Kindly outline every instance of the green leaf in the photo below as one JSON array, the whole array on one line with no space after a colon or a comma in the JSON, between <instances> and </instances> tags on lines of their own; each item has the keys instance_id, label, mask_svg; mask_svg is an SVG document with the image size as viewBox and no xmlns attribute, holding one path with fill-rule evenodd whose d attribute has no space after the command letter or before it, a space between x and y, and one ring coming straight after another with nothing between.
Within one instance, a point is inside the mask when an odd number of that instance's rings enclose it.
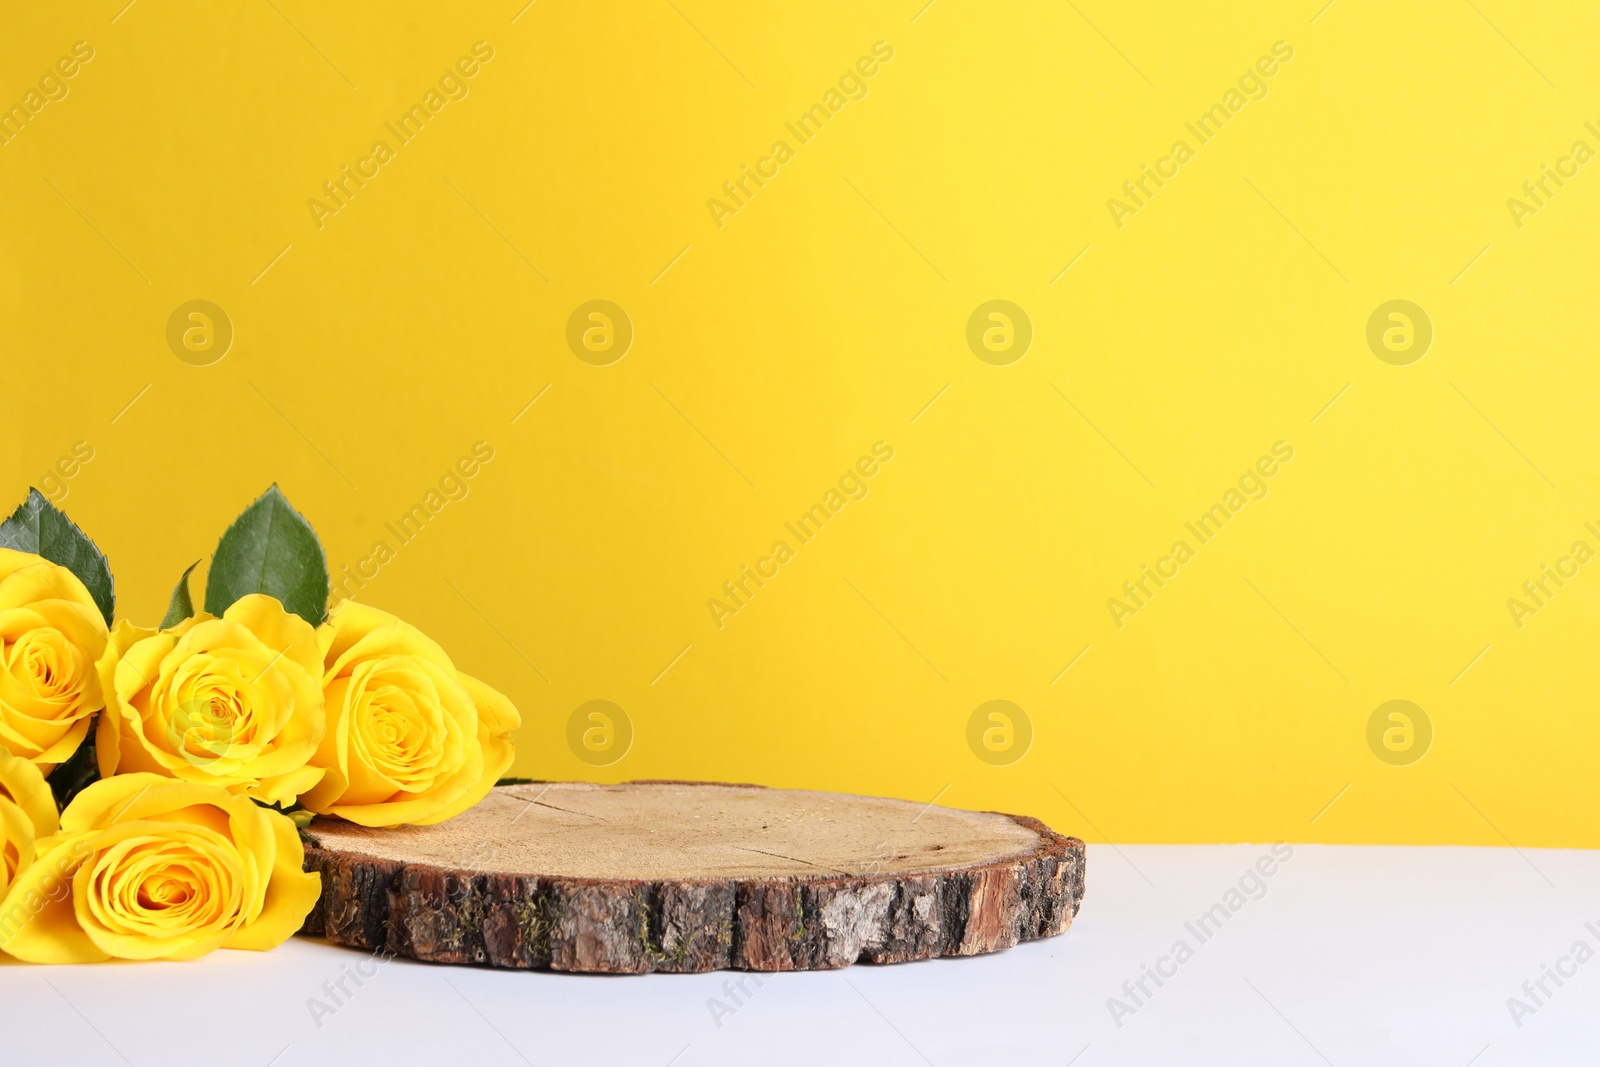
<instances>
[{"instance_id":1,"label":"green leaf","mask_svg":"<svg viewBox=\"0 0 1600 1067\"><path fill-rule=\"evenodd\" d=\"M91 725L88 735L73 755L65 762L57 766L47 779L59 809L64 809L80 791L99 780L99 768L96 756L94 724Z\"/></svg>"},{"instance_id":2,"label":"green leaf","mask_svg":"<svg viewBox=\"0 0 1600 1067\"><path fill-rule=\"evenodd\" d=\"M309 826L317 815L313 812L307 809L297 801L291 803L286 806L270 804L258 798L255 802L257 806L288 817L298 829L302 830Z\"/></svg>"},{"instance_id":3,"label":"green leaf","mask_svg":"<svg viewBox=\"0 0 1600 1067\"><path fill-rule=\"evenodd\" d=\"M193 571L200 561L196 560L184 571L171 596L168 610L159 627L165 629L175 626L194 615L195 611L189 585L189 579Z\"/></svg>"},{"instance_id":4,"label":"green leaf","mask_svg":"<svg viewBox=\"0 0 1600 1067\"><path fill-rule=\"evenodd\" d=\"M211 561L205 597L205 610L220 617L237 599L254 592L276 597L288 611L298 614L315 627L325 618L330 588L325 552L308 522L292 507L275 484L240 515L221 537Z\"/></svg>"},{"instance_id":5,"label":"green leaf","mask_svg":"<svg viewBox=\"0 0 1600 1067\"><path fill-rule=\"evenodd\" d=\"M496 787L516 785L532 784L540 780L524 777L502 777L495 783Z\"/></svg>"},{"instance_id":6,"label":"green leaf","mask_svg":"<svg viewBox=\"0 0 1600 1067\"><path fill-rule=\"evenodd\" d=\"M115 601L114 582L107 560L95 544L64 514L35 489L31 489L28 499L0 526L0 546L38 555L69 570L80 579L101 611L108 626L112 625Z\"/></svg>"}]
</instances>

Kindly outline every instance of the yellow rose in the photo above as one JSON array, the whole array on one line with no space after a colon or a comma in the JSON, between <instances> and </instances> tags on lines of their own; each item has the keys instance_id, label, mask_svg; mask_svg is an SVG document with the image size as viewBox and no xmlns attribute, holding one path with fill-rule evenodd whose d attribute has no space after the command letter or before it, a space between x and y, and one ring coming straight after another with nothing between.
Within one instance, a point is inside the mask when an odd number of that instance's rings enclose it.
<instances>
[{"instance_id":1,"label":"yellow rose","mask_svg":"<svg viewBox=\"0 0 1600 1067\"><path fill-rule=\"evenodd\" d=\"M34 864L36 837L32 822L18 804L0 796L0 896L4 895L16 880L18 875Z\"/></svg>"},{"instance_id":2,"label":"yellow rose","mask_svg":"<svg viewBox=\"0 0 1600 1067\"><path fill-rule=\"evenodd\" d=\"M270 804L288 804L320 779L323 772L307 764L323 738L325 720L321 687L322 657L314 628L271 597L255 593L239 599L219 618L203 613L161 632L119 623L98 666L108 703L97 729L96 742L101 778L128 772L153 772L197 784L218 785Z\"/></svg>"},{"instance_id":3,"label":"yellow rose","mask_svg":"<svg viewBox=\"0 0 1600 1067\"><path fill-rule=\"evenodd\" d=\"M102 707L101 686L94 667L107 644L107 628L102 614L82 582L69 570L35 555L0 547L0 745L38 765L46 775L74 753L87 734L91 716Z\"/></svg>"},{"instance_id":4,"label":"yellow rose","mask_svg":"<svg viewBox=\"0 0 1600 1067\"><path fill-rule=\"evenodd\" d=\"M42 837L54 834L58 829L58 818L55 800L50 788L39 768L29 761L12 754L4 747L0 747L0 798L16 805L28 818L37 836Z\"/></svg>"},{"instance_id":5,"label":"yellow rose","mask_svg":"<svg viewBox=\"0 0 1600 1067\"><path fill-rule=\"evenodd\" d=\"M21 960L44 963L90 962L111 959L192 959L222 947L259 950L274 948L298 930L320 894L320 876L302 871L305 856L292 820L220 787L189 784L151 773L133 773L102 780L80 792L61 815L61 832L38 842L35 862L23 870L0 903L0 948Z\"/></svg>"},{"instance_id":6,"label":"yellow rose","mask_svg":"<svg viewBox=\"0 0 1600 1067\"><path fill-rule=\"evenodd\" d=\"M58 832L58 817L53 796L40 770L31 762L0 748L0 899L4 896L20 872L34 862L36 840Z\"/></svg>"},{"instance_id":7,"label":"yellow rose","mask_svg":"<svg viewBox=\"0 0 1600 1067\"><path fill-rule=\"evenodd\" d=\"M300 799L306 808L368 826L439 823L475 805L508 769L514 756L509 734L521 723L517 712L505 696L457 670L443 650L414 627L381 610L345 600L318 631L324 654L324 689L329 727L313 762L326 776Z\"/></svg>"}]
</instances>

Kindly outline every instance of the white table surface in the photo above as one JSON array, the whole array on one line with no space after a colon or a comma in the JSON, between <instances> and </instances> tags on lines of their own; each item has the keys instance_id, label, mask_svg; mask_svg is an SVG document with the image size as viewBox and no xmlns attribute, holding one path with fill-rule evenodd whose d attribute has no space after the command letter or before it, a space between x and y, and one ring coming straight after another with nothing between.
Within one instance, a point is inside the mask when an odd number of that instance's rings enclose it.
<instances>
[{"instance_id":1,"label":"white table surface","mask_svg":"<svg viewBox=\"0 0 1600 1067\"><path fill-rule=\"evenodd\" d=\"M747 979L737 1002L727 990L743 973L594 977L387 962L335 1012L315 1022L307 1001L367 955L299 937L269 954L223 951L197 962L50 967L0 963L0 1063L146 1065L463 1064L632 1064L655 1067L719 1064L1052 1064L1416 1064L1455 1067L1600 1061L1600 958L1559 964L1572 974L1534 1002L1522 989L1583 942L1600 951L1600 852L1507 849L1296 846L1292 857L1203 944L1184 926L1224 898L1268 848L1261 846L1089 846L1087 898L1073 928L1063 936L991 956ZM1114 1021L1107 1001L1138 976L1182 939L1196 951L1130 1015ZM1506 1002L1513 996L1536 1009L1515 1022Z\"/></svg>"}]
</instances>

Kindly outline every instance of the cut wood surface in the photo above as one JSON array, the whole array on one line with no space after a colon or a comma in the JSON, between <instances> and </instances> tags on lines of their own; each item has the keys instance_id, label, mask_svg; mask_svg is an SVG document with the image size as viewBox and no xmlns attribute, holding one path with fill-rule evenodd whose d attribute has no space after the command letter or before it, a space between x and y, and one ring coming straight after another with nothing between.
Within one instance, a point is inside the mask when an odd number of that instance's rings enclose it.
<instances>
[{"instance_id":1,"label":"cut wood surface","mask_svg":"<svg viewBox=\"0 0 1600 1067\"><path fill-rule=\"evenodd\" d=\"M836 968L861 960L882 963L991 952L1067 930L1084 894L1085 846L1031 818L863 796L710 783L635 782L622 784L538 783L497 787L473 809L439 826L374 829L320 817L307 829L306 869L323 872L323 896L301 931L360 948L439 962L606 973L687 972L732 968L767 971Z\"/></svg>"}]
</instances>

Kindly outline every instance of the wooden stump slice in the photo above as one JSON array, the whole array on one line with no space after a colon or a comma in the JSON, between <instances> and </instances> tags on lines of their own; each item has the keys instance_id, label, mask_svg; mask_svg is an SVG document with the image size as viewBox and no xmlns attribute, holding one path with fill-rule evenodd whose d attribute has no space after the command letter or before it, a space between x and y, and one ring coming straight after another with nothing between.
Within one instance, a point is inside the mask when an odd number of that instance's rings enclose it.
<instances>
[{"instance_id":1,"label":"wooden stump slice","mask_svg":"<svg viewBox=\"0 0 1600 1067\"><path fill-rule=\"evenodd\" d=\"M861 959L879 963L990 952L1066 931L1084 894L1084 842L1054 833L1036 819L864 796L709 783L635 782L626 784L540 783L498 787L473 809L440 826L373 829L321 817L307 829L306 869L323 873L323 896L301 931L347 945L435 962L609 973L694 972L728 968L767 971L839 968Z\"/></svg>"}]
</instances>

